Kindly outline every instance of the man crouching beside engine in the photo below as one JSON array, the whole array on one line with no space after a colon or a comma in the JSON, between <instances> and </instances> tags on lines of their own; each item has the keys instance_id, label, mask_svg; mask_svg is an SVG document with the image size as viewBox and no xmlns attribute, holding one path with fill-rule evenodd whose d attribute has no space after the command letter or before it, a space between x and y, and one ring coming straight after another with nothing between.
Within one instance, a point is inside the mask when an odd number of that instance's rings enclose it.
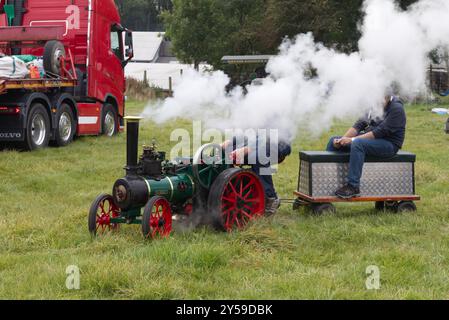
<instances>
[{"instance_id":1,"label":"man crouching beside engine","mask_svg":"<svg viewBox=\"0 0 449 320\"><path fill-rule=\"evenodd\" d=\"M266 198L265 209L265 216L271 216L277 213L281 203L276 191L272 176L274 172L271 166L276 164L280 164L292 153L291 142L283 140L273 144L265 137L261 136L251 137L234 137L233 140L226 141L222 144L222 148L227 151L228 157L234 164L241 165L250 165L252 170L259 178L263 186Z\"/></svg>"},{"instance_id":2,"label":"man crouching beside engine","mask_svg":"<svg viewBox=\"0 0 449 320\"><path fill-rule=\"evenodd\" d=\"M371 156L383 158L392 158L402 147L405 139L406 123L406 116L403 104L397 97L391 96L385 97L384 113L382 118L372 118L370 113L368 116L357 121L353 127L349 129L343 137L335 137L331 138L327 147L327 151L350 152L349 173L347 179L347 184L335 192L336 196L347 199L360 196L360 181L366 156Z\"/></svg>"}]
</instances>

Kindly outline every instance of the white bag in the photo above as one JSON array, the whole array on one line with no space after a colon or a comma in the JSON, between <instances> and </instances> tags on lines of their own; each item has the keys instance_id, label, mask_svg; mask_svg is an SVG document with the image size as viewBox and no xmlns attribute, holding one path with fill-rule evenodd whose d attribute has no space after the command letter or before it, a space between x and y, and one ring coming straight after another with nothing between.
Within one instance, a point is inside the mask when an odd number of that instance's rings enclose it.
<instances>
[{"instance_id":1,"label":"white bag","mask_svg":"<svg viewBox=\"0 0 449 320\"><path fill-rule=\"evenodd\" d=\"M17 58L9 56L0 57L0 78L17 79L22 79L26 78L29 73L29 71L25 63L21 60Z\"/></svg>"}]
</instances>

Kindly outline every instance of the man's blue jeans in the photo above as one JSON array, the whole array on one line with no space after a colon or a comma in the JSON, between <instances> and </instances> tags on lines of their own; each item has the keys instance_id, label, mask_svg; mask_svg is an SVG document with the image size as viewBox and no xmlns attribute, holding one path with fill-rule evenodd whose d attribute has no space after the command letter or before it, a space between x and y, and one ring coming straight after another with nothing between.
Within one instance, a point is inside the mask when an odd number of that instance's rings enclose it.
<instances>
[{"instance_id":1,"label":"man's blue jeans","mask_svg":"<svg viewBox=\"0 0 449 320\"><path fill-rule=\"evenodd\" d=\"M278 159L279 161L275 161L275 163L268 163L264 164L260 162L258 157L259 145L259 139L256 143L256 148L257 152L256 155L256 163L251 165L253 172L259 177L264 189L267 198L277 198L278 196L276 192L273 180L272 174L262 174L262 170L267 169L271 170L271 166L280 161L281 162L292 152L290 144L279 142L278 147ZM271 157L271 150L270 152L271 145L267 144L265 152L267 157Z\"/></svg>"},{"instance_id":2,"label":"man's blue jeans","mask_svg":"<svg viewBox=\"0 0 449 320\"><path fill-rule=\"evenodd\" d=\"M356 188L360 188L360 181L366 156L372 156L380 158L391 158L398 152L398 148L391 142L383 139L356 139L350 146L342 147L338 149L333 146L334 139L338 139L342 137L332 137L329 142L327 147L327 151L346 152L350 153L349 174L348 173L347 183Z\"/></svg>"},{"instance_id":3,"label":"man's blue jeans","mask_svg":"<svg viewBox=\"0 0 449 320\"><path fill-rule=\"evenodd\" d=\"M277 194L275 188L272 175L263 175L262 176L261 171L264 167L266 169L270 168L270 165L267 165L255 164L251 166L253 172L259 177L264 189L266 197L269 198L277 198Z\"/></svg>"}]
</instances>

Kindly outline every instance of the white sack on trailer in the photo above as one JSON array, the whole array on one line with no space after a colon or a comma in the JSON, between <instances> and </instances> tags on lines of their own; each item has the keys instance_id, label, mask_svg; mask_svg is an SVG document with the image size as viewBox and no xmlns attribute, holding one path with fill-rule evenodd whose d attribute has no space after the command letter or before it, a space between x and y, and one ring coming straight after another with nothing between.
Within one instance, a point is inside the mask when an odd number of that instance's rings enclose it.
<instances>
[{"instance_id":1,"label":"white sack on trailer","mask_svg":"<svg viewBox=\"0 0 449 320\"><path fill-rule=\"evenodd\" d=\"M29 73L29 71L25 63L21 60L17 58L9 56L0 57L0 78L17 79L22 79L26 78Z\"/></svg>"}]
</instances>

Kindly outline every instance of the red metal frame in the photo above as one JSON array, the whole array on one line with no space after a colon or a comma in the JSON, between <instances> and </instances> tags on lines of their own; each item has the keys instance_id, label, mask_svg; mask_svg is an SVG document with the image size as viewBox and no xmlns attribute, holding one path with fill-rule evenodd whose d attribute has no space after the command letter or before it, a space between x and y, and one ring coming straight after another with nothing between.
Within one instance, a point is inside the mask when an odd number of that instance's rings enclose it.
<instances>
[{"instance_id":1,"label":"red metal frame","mask_svg":"<svg viewBox=\"0 0 449 320\"><path fill-rule=\"evenodd\" d=\"M51 40L63 40L64 30L62 26L22 26L16 27L10 26L8 27L0 27L0 45L7 45L11 42L14 42L15 46L21 46L25 43L30 42L43 42Z\"/></svg>"},{"instance_id":2,"label":"red metal frame","mask_svg":"<svg viewBox=\"0 0 449 320\"><path fill-rule=\"evenodd\" d=\"M72 80L78 80L72 54L70 49L68 49L68 55L69 61L67 61L67 57L60 57L60 75L65 78L68 78ZM71 69L71 73L66 67L67 63L71 63L69 65Z\"/></svg>"}]
</instances>

